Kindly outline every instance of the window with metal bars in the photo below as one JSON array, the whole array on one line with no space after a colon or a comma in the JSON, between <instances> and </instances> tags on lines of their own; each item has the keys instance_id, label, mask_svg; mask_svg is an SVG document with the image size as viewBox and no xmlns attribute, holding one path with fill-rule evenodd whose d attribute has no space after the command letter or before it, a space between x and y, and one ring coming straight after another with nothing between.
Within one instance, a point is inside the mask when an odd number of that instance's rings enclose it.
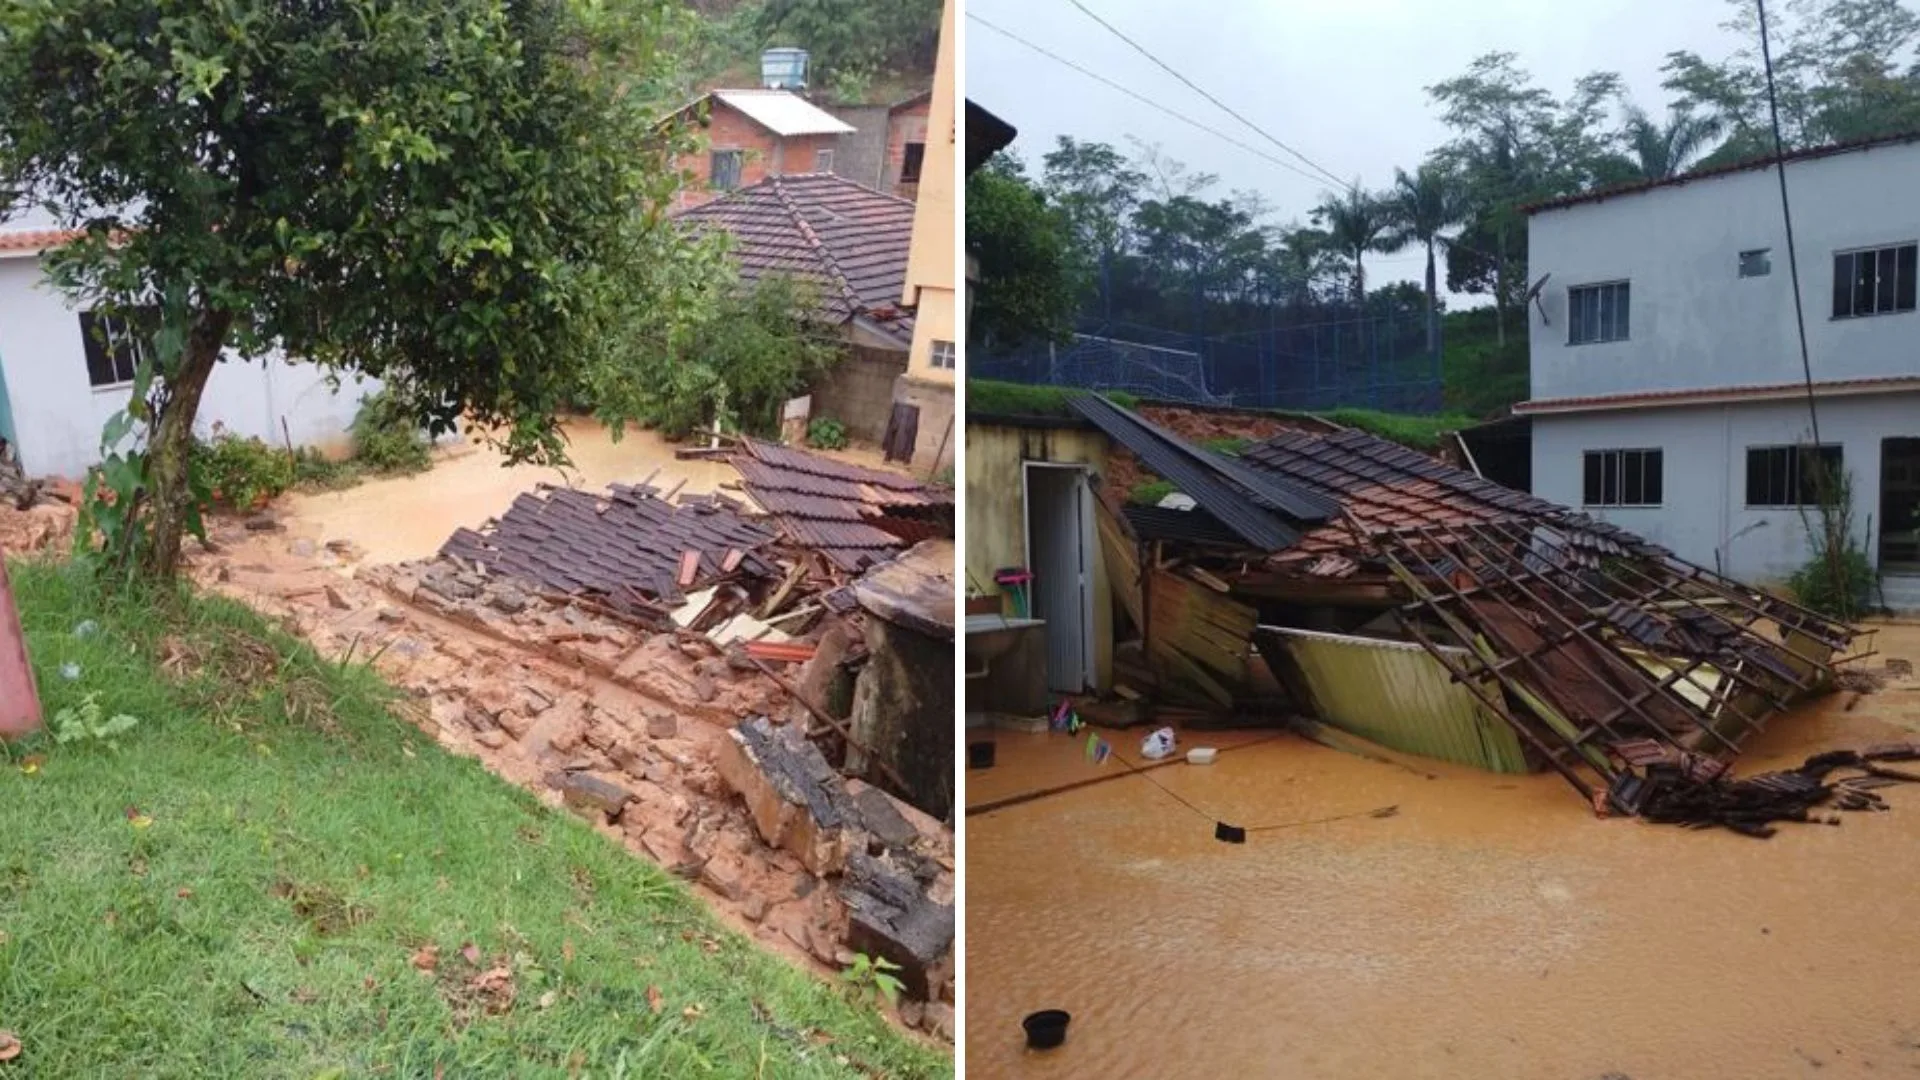
<instances>
[{"instance_id":1,"label":"window with metal bars","mask_svg":"<svg viewBox=\"0 0 1920 1080\"><path fill-rule=\"evenodd\" d=\"M1836 253L1834 258L1833 317L1837 319L1915 311L1916 304L1916 265L1920 244L1906 244Z\"/></svg>"},{"instance_id":2,"label":"window with metal bars","mask_svg":"<svg viewBox=\"0 0 1920 1080\"><path fill-rule=\"evenodd\" d=\"M1839 444L1826 444L1821 446L1803 445L1748 447L1746 464L1746 505L1750 507L1792 507L1817 505L1825 485L1838 481L1843 468L1843 451Z\"/></svg>"},{"instance_id":3,"label":"window with metal bars","mask_svg":"<svg viewBox=\"0 0 1920 1080\"><path fill-rule=\"evenodd\" d=\"M141 308L115 315L88 311L78 314L90 386L96 389L114 388L133 382L140 362L147 356L147 338L157 317L157 311Z\"/></svg>"},{"instance_id":4,"label":"window with metal bars","mask_svg":"<svg viewBox=\"0 0 1920 1080\"><path fill-rule=\"evenodd\" d=\"M1610 449L1586 451L1583 456L1583 505L1593 507L1641 507L1660 506L1663 501L1663 449Z\"/></svg>"}]
</instances>

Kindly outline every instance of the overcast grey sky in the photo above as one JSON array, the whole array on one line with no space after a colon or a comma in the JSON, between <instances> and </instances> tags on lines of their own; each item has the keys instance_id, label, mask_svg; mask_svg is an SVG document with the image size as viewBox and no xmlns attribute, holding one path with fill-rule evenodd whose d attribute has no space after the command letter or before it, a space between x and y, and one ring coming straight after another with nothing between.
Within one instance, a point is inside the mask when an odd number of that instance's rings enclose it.
<instances>
[{"instance_id":1,"label":"overcast grey sky","mask_svg":"<svg viewBox=\"0 0 1920 1080\"><path fill-rule=\"evenodd\" d=\"M1719 58L1740 45L1720 24L1732 13L1723 0L1351 0L1082 0L1093 10L1249 119L1332 172L1376 189L1390 182L1395 166L1411 167L1447 136L1423 88L1463 72L1474 58L1493 49L1514 52L1540 85L1562 97L1579 75L1596 70L1619 71L1635 101L1655 112L1665 107L1659 68L1668 52L1684 48ZM1161 144L1169 156L1222 178L1217 192L1256 189L1272 204L1277 221L1301 218L1331 184L1309 180L1177 121L964 18L965 95L1019 128L1014 147L1033 166L1060 134L1126 147L1126 135ZM1063 0L963 0L967 10L1194 119L1284 159L1293 160L1186 87ZM1420 277L1422 258L1409 251L1370 260L1369 278L1381 282Z\"/></svg>"}]
</instances>

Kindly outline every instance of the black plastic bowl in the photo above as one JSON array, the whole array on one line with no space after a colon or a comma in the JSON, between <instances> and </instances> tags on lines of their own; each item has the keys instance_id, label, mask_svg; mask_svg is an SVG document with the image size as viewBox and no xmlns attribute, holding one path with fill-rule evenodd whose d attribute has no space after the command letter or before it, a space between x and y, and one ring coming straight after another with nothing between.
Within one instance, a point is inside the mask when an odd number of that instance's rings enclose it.
<instances>
[{"instance_id":1,"label":"black plastic bowl","mask_svg":"<svg viewBox=\"0 0 1920 1080\"><path fill-rule=\"evenodd\" d=\"M996 743L989 741L969 743L967 748L968 754L968 766L973 769L984 769L994 767L996 755Z\"/></svg>"},{"instance_id":2,"label":"black plastic bowl","mask_svg":"<svg viewBox=\"0 0 1920 1080\"><path fill-rule=\"evenodd\" d=\"M1027 1044L1030 1049L1042 1050L1056 1048L1064 1042L1071 1017L1067 1011L1055 1009L1036 1012L1026 1017L1022 1023L1027 1036Z\"/></svg>"}]
</instances>

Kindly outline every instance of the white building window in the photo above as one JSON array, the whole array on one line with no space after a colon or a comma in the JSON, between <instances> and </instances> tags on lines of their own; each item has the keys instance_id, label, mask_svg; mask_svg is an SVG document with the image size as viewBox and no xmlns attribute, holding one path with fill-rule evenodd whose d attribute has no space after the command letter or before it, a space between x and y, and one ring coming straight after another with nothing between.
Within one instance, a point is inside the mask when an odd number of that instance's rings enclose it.
<instances>
[{"instance_id":1,"label":"white building window","mask_svg":"<svg viewBox=\"0 0 1920 1080\"><path fill-rule=\"evenodd\" d=\"M144 312L137 309L132 316L110 316L90 311L80 313L79 318L90 385L96 389L119 387L133 382L137 369L147 354L143 336L136 328Z\"/></svg>"},{"instance_id":2,"label":"white building window","mask_svg":"<svg viewBox=\"0 0 1920 1080\"><path fill-rule=\"evenodd\" d=\"M1648 507L1661 505L1663 500L1663 451L1659 449L1610 449L1586 451L1583 456L1583 505L1591 507Z\"/></svg>"},{"instance_id":3,"label":"white building window","mask_svg":"<svg viewBox=\"0 0 1920 1080\"><path fill-rule=\"evenodd\" d=\"M952 341L936 340L931 342L929 363L931 367L936 369L953 370L956 365L956 358L955 345Z\"/></svg>"},{"instance_id":4,"label":"white building window","mask_svg":"<svg viewBox=\"0 0 1920 1080\"><path fill-rule=\"evenodd\" d=\"M834 165L834 151L829 148L816 150L814 171L818 173L832 173Z\"/></svg>"},{"instance_id":5,"label":"white building window","mask_svg":"<svg viewBox=\"0 0 1920 1080\"><path fill-rule=\"evenodd\" d=\"M1571 287L1568 292L1569 302L1569 344L1574 345L1626 340L1629 335L1629 282L1620 282Z\"/></svg>"},{"instance_id":6,"label":"white building window","mask_svg":"<svg viewBox=\"0 0 1920 1080\"><path fill-rule=\"evenodd\" d=\"M1843 451L1839 444L1824 444L1819 446L1768 446L1748 448L1746 464L1746 505L1750 507L1790 507L1818 505L1820 493L1839 479L1843 469Z\"/></svg>"},{"instance_id":7,"label":"white building window","mask_svg":"<svg viewBox=\"0 0 1920 1080\"><path fill-rule=\"evenodd\" d=\"M1907 244L1837 253L1834 258L1833 315L1834 319L1915 311L1916 304L1916 257L1920 245Z\"/></svg>"},{"instance_id":8,"label":"white building window","mask_svg":"<svg viewBox=\"0 0 1920 1080\"><path fill-rule=\"evenodd\" d=\"M743 160L743 150L716 150L711 153L710 162L710 187L719 190L733 190L739 187L741 183Z\"/></svg>"}]
</instances>

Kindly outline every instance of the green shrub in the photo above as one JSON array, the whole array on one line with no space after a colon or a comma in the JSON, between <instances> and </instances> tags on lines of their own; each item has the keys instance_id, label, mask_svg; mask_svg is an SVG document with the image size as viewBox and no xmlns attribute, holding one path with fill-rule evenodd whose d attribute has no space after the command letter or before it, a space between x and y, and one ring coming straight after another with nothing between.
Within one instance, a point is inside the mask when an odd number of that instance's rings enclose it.
<instances>
[{"instance_id":1,"label":"green shrub","mask_svg":"<svg viewBox=\"0 0 1920 1080\"><path fill-rule=\"evenodd\" d=\"M992 416L1073 416L1067 404L1070 398L1088 391L1078 389L1047 385L1033 385L971 378L967 383L966 409L970 414ZM1132 394L1116 390L1103 392L1102 396L1124 408L1133 409L1138 407L1139 399Z\"/></svg>"},{"instance_id":2,"label":"green shrub","mask_svg":"<svg viewBox=\"0 0 1920 1080\"><path fill-rule=\"evenodd\" d=\"M364 399L351 428L355 460L368 470L381 473L414 473L426 470L431 464L430 447L417 422L387 391L383 390Z\"/></svg>"},{"instance_id":3,"label":"green shrub","mask_svg":"<svg viewBox=\"0 0 1920 1080\"><path fill-rule=\"evenodd\" d=\"M292 455L257 438L221 434L196 449L194 460L207 490L216 504L238 509L250 509L285 492L294 483L296 470Z\"/></svg>"},{"instance_id":4,"label":"green shrub","mask_svg":"<svg viewBox=\"0 0 1920 1080\"><path fill-rule=\"evenodd\" d=\"M843 449L849 444L845 427L841 422L830 417L819 417L810 420L807 431L807 444L815 449L828 450Z\"/></svg>"},{"instance_id":5,"label":"green shrub","mask_svg":"<svg viewBox=\"0 0 1920 1080\"><path fill-rule=\"evenodd\" d=\"M1254 439L1242 436L1224 436L1216 438L1204 440L1201 444L1204 448L1223 455L1232 456L1239 456L1248 448L1254 444Z\"/></svg>"},{"instance_id":6,"label":"green shrub","mask_svg":"<svg viewBox=\"0 0 1920 1080\"><path fill-rule=\"evenodd\" d=\"M1870 592L1878 580L1875 568L1853 536L1854 506L1851 474L1842 469L1838 475L1829 476L1817 465L1817 457L1809 447L1802 458L1806 472L1805 481L1817 494L1814 506L1800 508L1811 551L1808 560L1789 578L1789 586L1799 603L1835 619L1851 621L1868 611Z\"/></svg>"},{"instance_id":7,"label":"green shrub","mask_svg":"<svg viewBox=\"0 0 1920 1080\"><path fill-rule=\"evenodd\" d=\"M1163 480L1142 481L1134 486L1129 494L1129 501L1139 505L1156 506L1168 495L1173 493L1177 490L1171 482Z\"/></svg>"},{"instance_id":8,"label":"green shrub","mask_svg":"<svg viewBox=\"0 0 1920 1080\"><path fill-rule=\"evenodd\" d=\"M312 447L302 447L294 455L295 486L324 490L335 490L350 486L358 480L362 470L354 460L333 460Z\"/></svg>"}]
</instances>

